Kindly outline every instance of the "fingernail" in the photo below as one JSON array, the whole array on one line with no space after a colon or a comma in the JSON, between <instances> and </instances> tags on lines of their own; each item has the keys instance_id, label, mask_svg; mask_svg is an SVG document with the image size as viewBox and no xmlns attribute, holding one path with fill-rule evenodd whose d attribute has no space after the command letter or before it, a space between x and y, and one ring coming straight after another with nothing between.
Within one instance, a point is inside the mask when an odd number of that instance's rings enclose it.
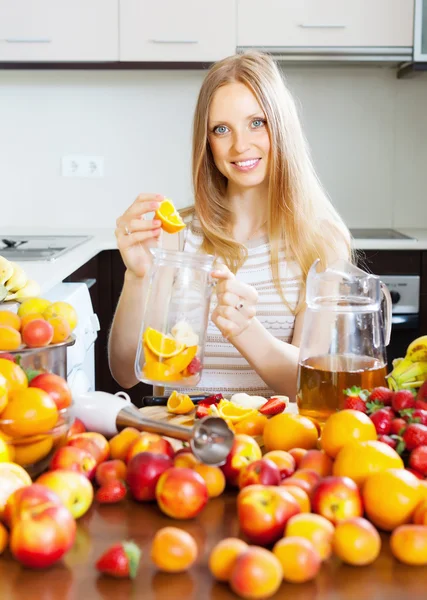
<instances>
[{"instance_id":1,"label":"fingernail","mask_svg":"<svg viewBox=\"0 0 427 600\"><path fill-rule=\"evenodd\" d=\"M160 227L161 225L161 221L159 220L153 220L153 226L156 227Z\"/></svg>"},{"instance_id":2,"label":"fingernail","mask_svg":"<svg viewBox=\"0 0 427 600\"><path fill-rule=\"evenodd\" d=\"M158 202L154 202L151 204L151 208L155 210L157 210L159 208L159 204Z\"/></svg>"}]
</instances>

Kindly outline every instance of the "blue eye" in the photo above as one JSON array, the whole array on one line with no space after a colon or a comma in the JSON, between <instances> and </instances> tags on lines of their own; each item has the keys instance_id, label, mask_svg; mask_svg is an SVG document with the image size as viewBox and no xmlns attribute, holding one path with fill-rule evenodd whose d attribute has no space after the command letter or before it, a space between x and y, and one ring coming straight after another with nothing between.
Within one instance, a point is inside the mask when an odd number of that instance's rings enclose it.
<instances>
[{"instance_id":1,"label":"blue eye","mask_svg":"<svg viewBox=\"0 0 427 600\"><path fill-rule=\"evenodd\" d=\"M252 126L255 128L259 128L265 125L265 120L261 119L254 119L252 122Z\"/></svg>"},{"instance_id":2,"label":"blue eye","mask_svg":"<svg viewBox=\"0 0 427 600\"><path fill-rule=\"evenodd\" d=\"M218 126L213 129L213 132L221 135L222 134L226 133L228 129L226 126Z\"/></svg>"}]
</instances>

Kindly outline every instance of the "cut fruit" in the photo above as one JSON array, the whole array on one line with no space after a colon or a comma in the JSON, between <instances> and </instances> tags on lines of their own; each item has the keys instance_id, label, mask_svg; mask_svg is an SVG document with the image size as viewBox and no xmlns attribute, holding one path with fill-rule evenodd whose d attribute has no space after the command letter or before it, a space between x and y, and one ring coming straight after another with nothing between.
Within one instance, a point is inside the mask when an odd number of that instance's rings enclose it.
<instances>
[{"instance_id":1,"label":"cut fruit","mask_svg":"<svg viewBox=\"0 0 427 600\"><path fill-rule=\"evenodd\" d=\"M144 367L143 372L144 377L152 381L169 382L175 382L180 380L183 377L173 369L164 363L156 362L152 362L150 363L146 363Z\"/></svg>"},{"instance_id":2,"label":"cut fruit","mask_svg":"<svg viewBox=\"0 0 427 600\"><path fill-rule=\"evenodd\" d=\"M162 358L170 358L177 355L184 350L185 346L177 342L174 338L168 337L156 330L148 327L144 333L144 342L155 355Z\"/></svg>"},{"instance_id":3,"label":"cut fruit","mask_svg":"<svg viewBox=\"0 0 427 600\"><path fill-rule=\"evenodd\" d=\"M169 233L176 233L185 228L186 226L181 218L172 202L167 199L162 201L158 209L155 214L155 218L161 221L163 230Z\"/></svg>"},{"instance_id":4,"label":"cut fruit","mask_svg":"<svg viewBox=\"0 0 427 600\"><path fill-rule=\"evenodd\" d=\"M175 414L186 414L194 410L195 406L191 399L188 395L180 393L173 391L168 400L167 405L168 412Z\"/></svg>"},{"instance_id":5,"label":"cut fruit","mask_svg":"<svg viewBox=\"0 0 427 600\"><path fill-rule=\"evenodd\" d=\"M191 362L195 356L198 350L198 346L192 346L187 348L186 348L181 352L171 358L165 359L165 364L166 364L174 368L176 371L181 372L185 370ZM149 361L146 359L147 363Z\"/></svg>"},{"instance_id":6,"label":"cut fruit","mask_svg":"<svg viewBox=\"0 0 427 600\"><path fill-rule=\"evenodd\" d=\"M246 418L250 415L257 413L256 409L244 408L236 405L226 400L221 400L216 408L218 412L219 416L226 420L228 420L232 423L236 423Z\"/></svg>"},{"instance_id":7,"label":"cut fruit","mask_svg":"<svg viewBox=\"0 0 427 600\"><path fill-rule=\"evenodd\" d=\"M158 361L158 357L151 351L147 345L144 342L143 347L145 362L147 363L151 362L156 362Z\"/></svg>"}]
</instances>

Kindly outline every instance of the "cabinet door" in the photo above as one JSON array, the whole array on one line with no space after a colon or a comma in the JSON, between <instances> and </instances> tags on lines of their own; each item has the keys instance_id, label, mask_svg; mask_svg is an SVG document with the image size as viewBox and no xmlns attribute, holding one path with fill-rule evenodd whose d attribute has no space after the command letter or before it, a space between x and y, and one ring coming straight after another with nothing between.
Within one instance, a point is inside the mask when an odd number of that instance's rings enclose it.
<instances>
[{"instance_id":1,"label":"cabinet door","mask_svg":"<svg viewBox=\"0 0 427 600\"><path fill-rule=\"evenodd\" d=\"M260 11L258 0L238 0L237 11L237 27L238 47L268 47L280 48L305 47L309 48L324 47L356 47L407 48L413 46L413 24L414 4L412 0L264 0Z\"/></svg>"},{"instance_id":2,"label":"cabinet door","mask_svg":"<svg viewBox=\"0 0 427 600\"><path fill-rule=\"evenodd\" d=\"M0 61L47 62L67 61L71 62L86 61L118 61L118 0L0 0Z\"/></svg>"},{"instance_id":3,"label":"cabinet door","mask_svg":"<svg viewBox=\"0 0 427 600\"><path fill-rule=\"evenodd\" d=\"M155 0L120 0L120 61L167 61L176 62L181 61L208 62L217 60L234 53L236 48L235 13L235 0Z\"/></svg>"}]
</instances>

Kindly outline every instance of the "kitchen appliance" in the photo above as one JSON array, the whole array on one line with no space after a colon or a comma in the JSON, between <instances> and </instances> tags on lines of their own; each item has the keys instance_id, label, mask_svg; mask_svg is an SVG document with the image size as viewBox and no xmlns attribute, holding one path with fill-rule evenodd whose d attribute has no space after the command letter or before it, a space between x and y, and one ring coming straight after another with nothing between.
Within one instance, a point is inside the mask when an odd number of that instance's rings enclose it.
<instances>
[{"instance_id":1,"label":"kitchen appliance","mask_svg":"<svg viewBox=\"0 0 427 600\"><path fill-rule=\"evenodd\" d=\"M141 431L155 433L184 441L189 442L192 450L197 459L204 463L214 465L220 465L224 463L233 445L234 435L224 420L219 417L206 417L197 422L193 427L171 424L167 422L147 418L132 404L128 395L124 392L119 392L115 395L104 392L95 391L73 395L72 415L82 421L88 430L101 433L107 437L112 437L126 427L133 427Z\"/></svg>"},{"instance_id":2,"label":"kitchen appliance","mask_svg":"<svg viewBox=\"0 0 427 600\"><path fill-rule=\"evenodd\" d=\"M427 70L427 0L415 0L414 25L414 61L417 63L426 63L425 67Z\"/></svg>"},{"instance_id":3,"label":"kitchen appliance","mask_svg":"<svg viewBox=\"0 0 427 600\"><path fill-rule=\"evenodd\" d=\"M0 255L11 261L53 261L72 249L90 240L92 236L66 235L0 235Z\"/></svg>"},{"instance_id":4,"label":"kitchen appliance","mask_svg":"<svg viewBox=\"0 0 427 600\"><path fill-rule=\"evenodd\" d=\"M374 239L383 240L409 240L416 241L416 238L411 237L396 230L387 228L353 228L349 230L354 239L366 239L370 240Z\"/></svg>"},{"instance_id":5,"label":"kitchen appliance","mask_svg":"<svg viewBox=\"0 0 427 600\"><path fill-rule=\"evenodd\" d=\"M307 305L300 345L297 391L297 403L300 414L314 418L322 424L334 412L343 408L345 396L344 390L353 386L369 389L386 384L386 348L390 339L392 302L389 291L376 275L369 274L345 260L338 260L323 271L318 269L320 261L316 260L309 271L306 284L306 299ZM382 309L382 295L385 299L385 314Z\"/></svg>"}]
</instances>

